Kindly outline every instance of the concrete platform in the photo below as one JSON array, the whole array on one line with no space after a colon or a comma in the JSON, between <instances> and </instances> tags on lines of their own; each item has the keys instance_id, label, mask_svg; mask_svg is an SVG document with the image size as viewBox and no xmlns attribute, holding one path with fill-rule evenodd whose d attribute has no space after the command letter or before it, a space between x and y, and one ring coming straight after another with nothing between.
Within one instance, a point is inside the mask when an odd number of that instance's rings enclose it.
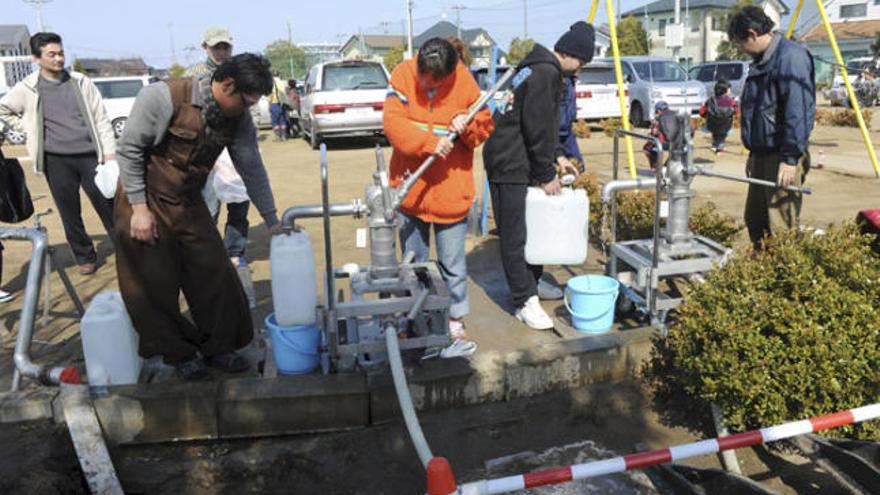
<instances>
[{"instance_id":1,"label":"concrete platform","mask_svg":"<svg viewBox=\"0 0 880 495\"><path fill-rule=\"evenodd\" d=\"M214 382L188 383L172 382L119 386L93 392L94 402L101 425L109 442L116 445L284 435L353 429L398 420L399 414L390 374L383 368L370 372L325 376L318 374L294 376L232 378ZM643 328L593 336L585 336L542 345L527 351L508 353L489 351L476 354L471 360L461 359L421 361L417 355L409 355L408 378L416 409L424 412L524 398L623 378L634 374L649 351L653 329ZM61 421L58 389L44 388L0 395L0 423L54 419Z\"/></svg>"}]
</instances>

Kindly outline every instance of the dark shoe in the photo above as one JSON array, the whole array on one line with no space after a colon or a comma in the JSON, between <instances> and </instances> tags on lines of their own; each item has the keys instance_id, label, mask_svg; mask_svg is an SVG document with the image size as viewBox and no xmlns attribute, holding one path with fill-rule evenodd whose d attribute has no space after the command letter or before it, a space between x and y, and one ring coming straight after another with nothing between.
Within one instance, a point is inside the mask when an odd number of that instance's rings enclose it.
<instances>
[{"instance_id":1,"label":"dark shoe","mask_svg":"<svg viewBox=\"0 0 880 495\"><path fill-rule=\"evenodd\" d=\"M211 374L207 369L204 361L200 358L196 358L180 363L174 364L175 372L176 376L181 379L187 381L207 381L211 379Z\"/></svg>"},{"instance_id":2,"label":"dark shoe","mask_svg":"<svg viewBox=\"0 0 880 495\"><path fill-rule=\"evenodd\" d=\"M91 275L95 273L97 269L97 265L94 263L85 263L79 265L79 273L82 275Z\"/></svg>"},{"instance_id":3,"label":"dark shoe","mask_svg":"<svg viewBox=\"0 0 880 495\"><path fill-rule=\"evenodd\" d=\"M558 300L563 298L563 289L557 285L549 281L542 277L538 282L537 287L537 291L539 299L544 300Z\"/></svg>"},{"instance_id":4,"label":"dark shoe","mask_svg":"<svg viewBox=\"0 0 880 495\"><path fill-rule=\"evenodd\" d=\"M239 373L250 369L251 365L249 361L244 356L233 352L207 357L205 360L207 365L229 373Z\"/></svg>"}]
</instances>

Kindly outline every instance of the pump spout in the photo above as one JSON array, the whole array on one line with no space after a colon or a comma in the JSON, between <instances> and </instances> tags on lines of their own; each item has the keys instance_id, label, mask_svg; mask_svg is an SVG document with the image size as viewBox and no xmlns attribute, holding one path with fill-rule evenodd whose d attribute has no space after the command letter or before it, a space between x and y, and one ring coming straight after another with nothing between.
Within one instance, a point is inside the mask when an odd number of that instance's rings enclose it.
<instances>
[{"instance_id":1,"label":"pump spout","mask_svg":"<svg viewBox=\"0 0 880 495\"><path fill-rule=\"evenodd\" d=\"M606 183L602 188L601 193L601 199L603 203L609 203L618 192L628 190L651 189L655 189L657 180L655 176L652 178L642 178L617 180Z\"/></svg>"}]
</instances>

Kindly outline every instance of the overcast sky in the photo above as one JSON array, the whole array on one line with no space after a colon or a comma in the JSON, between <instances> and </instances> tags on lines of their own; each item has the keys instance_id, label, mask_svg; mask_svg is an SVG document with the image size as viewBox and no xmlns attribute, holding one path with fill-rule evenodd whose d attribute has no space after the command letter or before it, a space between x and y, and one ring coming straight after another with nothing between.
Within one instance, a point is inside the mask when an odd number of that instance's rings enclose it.
<instances>
[{"instance_id":1,"label":"overcast sky","mask_svg":"<svg viewBox=\"0 0 880 495\"><path fill-rule=\"evenodd\" d=\"M211 25L224 25L232 32L236 51L261 51L273 40L287 37L287 21L290 20L294 42L336 42L360 31L370 34L403 34L406 0L323 0L319 1L231 0L53 0L43 5L43 20L45 28L59 33L63 37L66 51L70 57L112 57L142 56L148 63L157 67L166 67L171 61L173 35L174 52L179 62L185 65L202 59L203 55L198 47L204 29ZM524 0L413 0L414 31L416 35L444 17L454 24L457 12L451 8L460 4L468 7L460 12L462 28L484 27L505 50L513 36L523 37L524 27ZM528 35L551 47L571 23L588 16L589 2L568 0L528 0ZM37 10L23 0L0 0L0 24L26 24L32 33L37 32ZM624 10L643 4L648 0L623 0ZM605 22L604 1L598 22Z\"/></svg>"}]
</instances>

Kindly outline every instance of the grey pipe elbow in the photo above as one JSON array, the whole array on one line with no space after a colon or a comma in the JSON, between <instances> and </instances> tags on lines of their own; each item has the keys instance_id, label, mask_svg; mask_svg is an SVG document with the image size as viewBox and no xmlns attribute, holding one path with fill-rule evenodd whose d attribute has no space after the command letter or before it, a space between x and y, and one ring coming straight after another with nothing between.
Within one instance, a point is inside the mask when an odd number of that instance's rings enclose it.
<instances>
[{"instance_id":1,"label":"grey pipe elbow","mask_svg":"<svg viewBox=\"0 0 880 495\"><path fill-rule=\"evenodd\" d=\"M601 199L603 203L609 203L618 192L626 190L651 189L656 188L656 177L652 178L642 178L618 180L609 182L602 187L601 194Z\"/></svg>"}]
</instances>

